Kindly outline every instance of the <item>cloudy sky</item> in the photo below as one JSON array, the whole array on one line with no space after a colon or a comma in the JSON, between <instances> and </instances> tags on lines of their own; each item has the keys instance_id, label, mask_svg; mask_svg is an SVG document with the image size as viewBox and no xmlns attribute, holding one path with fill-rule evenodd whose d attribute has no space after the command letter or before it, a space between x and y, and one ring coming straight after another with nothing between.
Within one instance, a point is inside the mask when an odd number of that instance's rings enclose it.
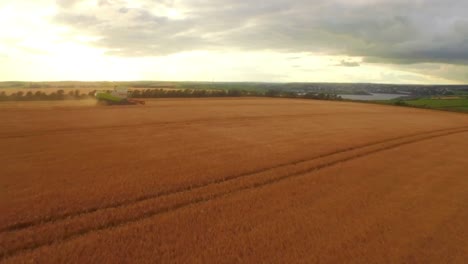
<instances>
[{"instance_id":1,"label":"cloudy sky","mask_svg":"<svg viewBox=\"0 0 468 264\"><path fill-rule=\"evenodd\" d=\"M15 80L42 81L51 80L166 80L225 81L302 82L368 82L391 83L468 83L468 0L260 0L256 1L224 0L0 0L0 81Z\"/></svg>"}]
</instances>

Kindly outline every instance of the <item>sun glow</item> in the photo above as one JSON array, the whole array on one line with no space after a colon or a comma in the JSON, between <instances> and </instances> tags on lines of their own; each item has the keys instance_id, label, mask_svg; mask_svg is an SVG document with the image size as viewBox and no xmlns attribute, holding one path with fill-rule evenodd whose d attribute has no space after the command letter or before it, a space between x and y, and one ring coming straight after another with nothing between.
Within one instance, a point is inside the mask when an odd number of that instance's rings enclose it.
<instances>
[{"instance_id":1,"label":"sun glow","mask_svg":"<svg viewBox=\"0 0 468 264\"><path fill-rule=\"evenodd\" d=\"M429 69L414 67L373 63L366 63L362 57L351 57L343 55L332 55L310 52L291 52L261 49L245 50L237 48L207 49L198 47L191 50L183 50L168 54L154 55L142 53L141 57L121 57L113 55L118 47L108 47L101 42L105 36L82 31L56 22L53 17L61 10L52 0L24 1L19 0L0 7L0 80L29 80L33 81L52 80L140 80L247 81L282 82L372 82L395 83L457 83L454 81L435 76L441 72L449 76L451 72L462 72L462 66L450 66L450 72L443 67ZM160 4L150 11L153 15L166 17L170 20L186 20L186 10L179 6L171 6ZM126 20L119 20L119 15L132 19L140 13L134 11L117 12L115 8L109 5L105 5L99 17L125 28ZM97 1L77 1L72 7L84 12L88 9L97 7ZM203 33L202 38L219 37L236 32L235 31ZM127 1L126 6L130 8L143 8L142 2ZM181 33L188 36L199 33L188 30ZM246 26L253 22L246 21ZM423 74L430 71L431 75Z\"/></svg>"}]
</instances>

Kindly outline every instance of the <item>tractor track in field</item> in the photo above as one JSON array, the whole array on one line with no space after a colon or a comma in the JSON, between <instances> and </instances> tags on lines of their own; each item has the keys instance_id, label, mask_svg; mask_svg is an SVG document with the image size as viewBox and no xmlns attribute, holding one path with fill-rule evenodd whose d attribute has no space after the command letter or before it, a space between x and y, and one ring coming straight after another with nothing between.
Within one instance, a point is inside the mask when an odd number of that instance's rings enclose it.
<instances>
[{"instance_id":1,"label":"tractor track in field","mask_svg":"<svg viewBox=\"0 0 468 264\"><path fill-rule=\"evenodd\" d=\"M15 235L24 231L31 231L44 225L53 232L57 226L66 221L72 221L81 217L88 217L95 213L106 213L106 209L111 213L123 213L109 211L116 210L132 210L131 206L165 197L170 201L169 196L188 194L188 197L175 197L172 205L161 207L153 210L149 209L145 212L116 220L112 214L110 220L90 226L81 227L74 231L69 232L65 225L65 232L54 238L49 238L42 241L32 241L0 252L0 261L10 257L47 246L58 244L95 232L122 226L143 220L158 215L174 211L178 209L198 204L244 191L258 188L289 179L301 176L348 161L413 143L455 134L468 132L468 126L455 128L436 130L393 138L365 144L325 154L309 159L305 159L278 165L243 174L235 175L216 180L179 189L146 196L111 205L93 208L68 214L35 221L19 223L2 229L0 235L11 235L15 241ZM326 161L300 169L294 167L300 164L319 160L324 159ZM259 174L285 169L286 173L266 177ZM227 189L223 191L209 191L205 194L200 190L204 188L214 188ZM245 183L239 181L246 179L254 181ZM197 196L197 190L203 193ZM249 177L255 175L259 177Z\"/></svg>"},{"instance_id":2,"label":"tractor track in field","mask_svg":"<svg viewBox=\"0 0 468 264\"><path fill-rule=\"evenodd\" d=\"M84 127L72 127L42 130L26 133L19 132L14 135L9 134L5 135L0 133L0 139L7 139L22 138L35 137L49 135L58 135L79 133L112 129L121 129L132 128L136 129L149 127L162 126L182 126L194 124L202 124L212 122L230 123L233 121L252 121L266 119L264 120L283 118L299 118L339 114L348 114L344 112L339 113L335 112L333 113L318 113L314 114L292 115L251 116L239 117L227 117L205 118L175 121L163 121L131 124ZM371 114L370 112L365 114Z\"/></svg>"},{"instance_id":3,"label":"tractor track in field","mask_svg":"<svg viewBox=\"0 0 468 264\"><path fill-rule=\"evenodd\" d=\"M268 167L261 168L243 173L228 176L203 182L180 188L158 192L141 196L131 199L109 204L102 206L92 207L82 210L54 216L28 221L21 222L0 228L0 233L9 232L32 227L39 225L62 220L72 217L76 217L84 214L93 213L97 211L122 207L146 200L168 195L185 192L204 187L213 184L217 184L256 174L267 171L273 170L278 168L318 159L349 151L355 150L371 146L393 141L427 134L451 131L461 129L468 129L468 125L464 127L460 127L428 131L420 133L415 133L402 136L394 137L358 145L333 151L308 158L301 159Z\"/></svg>"}]
</instances>

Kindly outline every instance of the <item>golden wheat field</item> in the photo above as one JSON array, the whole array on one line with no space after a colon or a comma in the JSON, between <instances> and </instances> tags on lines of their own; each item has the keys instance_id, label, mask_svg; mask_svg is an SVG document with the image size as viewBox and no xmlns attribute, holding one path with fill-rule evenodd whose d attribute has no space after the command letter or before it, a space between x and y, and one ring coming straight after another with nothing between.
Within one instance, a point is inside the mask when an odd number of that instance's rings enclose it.
<instances>
[{"instance_id":1,"label":"golden wheat field","mask_svg":"<svg viewBox=\"0 0 468 264\"><path fill-rule=\"evenodd\" d=\"M171 99L149 100L145 106L96 106L89 102L29 102L0 104L0 209L0 263L11 263L324 263L467 263L468 256L468 115L409 108L355 103L292 99L241 98L237 99Z\"/></svg>"}]
</instances>

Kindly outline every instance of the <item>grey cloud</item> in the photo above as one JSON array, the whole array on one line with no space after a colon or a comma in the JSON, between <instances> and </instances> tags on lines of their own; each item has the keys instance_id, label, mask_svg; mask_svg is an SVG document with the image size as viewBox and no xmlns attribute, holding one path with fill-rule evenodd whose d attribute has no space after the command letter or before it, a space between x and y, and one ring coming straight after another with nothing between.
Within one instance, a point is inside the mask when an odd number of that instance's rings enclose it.
<instances>
[{"instance_id":1,"label":"grey cloud","mask_svg":"<svg viewBox=\"0 0 468 264\"><path fill-rule=\"evenodd\" d=\"M408 64L430 62L439 62L455 64L468 64L468 21L466 17L468 2L463 0L448 0L444 1L432 0L408 1L398 0L364 1L359 2L336 0L320 0L316 1L302 0L241 1L223 0L161 1L144 1L144 8L134 8L125 6L124 2L100 0L101 4L94 10L87 10L86 15L72 8L60 11L56 18L57 22L67 25L80 32L96 35L102 37L96 44L109 49L110 53L121 56L154 56L199 49L210 50L269 50L293 52L317 52L333 55L343 55L364 57L365 62ZM185 18L181 20L174 20L149 11L159 6L173 7L184 11ZM344 62L342 66L359 66L354 63ZM60 2L75 2L69 0ZM104 14L113 18L108 19Z\"/></svg>"},{"instance_id":2,"label":"grey cloud","mask_svg":"<svg viewBox=\"0 0 468 264\"><path fill-rule=\"evenodd\" d=\"M107 0L98 0L98 6L104 6L112 4Z\"/></svg>"},{"instance_id":3,"label":"grey cloud","mask_svg":"<svg viewBox=\"0 0 468 264\"><path fill-rule=\"evenodd\" d=\"M124 14L128 12L130 10L127 8L123 7L118 10L120 13L124 13Z\"/></svg>"},{"instance_id":4,"label":"grey cloud","mask_svg":"<svg viewBox=\"0 0 468 264\"><path fill-rule=\"evenodd\" d=\"M416 65L404 65L403 68L405 71L434 76L445 79L457 81L463 83L468 83L468 66L466 65L437 64L420 64Z\"/></svg>"},{"instance_id":5,"label":"grey cloud","mask_svg":"<svg viewBox=\"0 0 468 264\"><path fill-rule=\"evenodd\" d=\"M355 61L342 60L337 66L352 67L359 67L360 65L360 63Z\"/></svg>"},{"instance_id":6,"label":"grey cloud","mask_svg":"<svg viewBox=\"0 0 468 264\"><path fill-rule=\"evenodd\" d=\"M73 6L75 4L81 0L56 0L57 5L58 5L63 8L69 8Z\"/></svg>"},{"instance_id":7,"label":"grey cloud","mask_svg":"<svg viewBox=\"0 0 468 264\"><path fill-rule=\"evenodd\" d=\"M61 23L65 24L74 25L74 27L82 28L86 28L91 27L95 28L99 25L98 24L103 22L96 17L91 15L81 14L76 14L72 13L63 12L59 14L55 17L55 21Z\"/></svg>"},{"instance_id":8,"label":"grey cloud","mask_svg":"<svg viewBox=\"0 0 468 264\"><path fill-rule=\"evenodd\" d=\"M418 76L409 74L401 74L395 73L381 72L380 75L380 79L382 80L386 80L387 82L398 83L424 83L426 78L427 77L422 76Z\"/></svg>"}]
</instances>

